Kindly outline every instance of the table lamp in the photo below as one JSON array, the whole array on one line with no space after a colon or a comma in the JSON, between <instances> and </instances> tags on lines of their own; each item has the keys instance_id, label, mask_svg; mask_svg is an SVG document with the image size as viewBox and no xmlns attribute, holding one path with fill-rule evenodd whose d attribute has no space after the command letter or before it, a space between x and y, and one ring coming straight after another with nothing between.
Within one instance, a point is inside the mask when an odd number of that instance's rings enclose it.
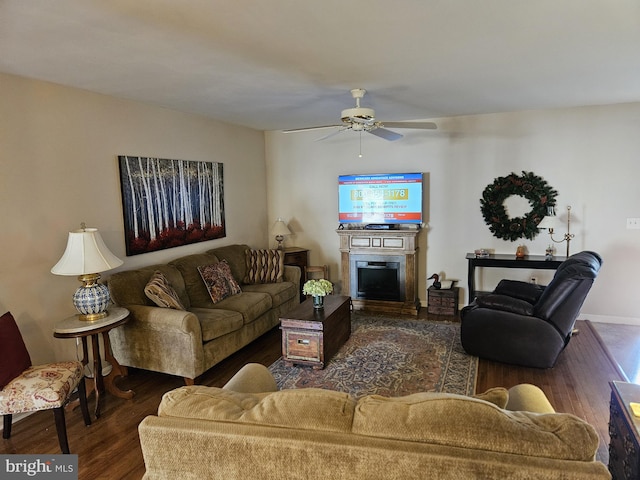
<instances>
[{"instance_id":1,"label":"table lamp","mask_svg":"<svg viewBox=\"0 0 640 480\"><path fill-rule=\"evenodd\" d=\"M570 233L571 213L571 206L567 206L567 231L561 240L555 240L553 236L555 228L560 228L562 225L559 218L555 212L554 207L549 207L547 215L543 217L539 224L537 226L538 229L548 229L551 240L555 243L561 243L565 241L567 242L566 251L566 256L569 257L570 246L570 242L574 237L574 235Z\"/></svg>"},{"instance_id":2,"label":"table lamp","mask_svg":"<svg viewBox=\"0 0 640 480\"><path fill-rule=\"evenodd\" d=\"M51 270L52 274L68 276L77 276L82 285L76 291L73 296L73 303L79 313L79 320L94 321L108 316L107 308L110 302L110 294L107 286L98 282L100 278L100 272L107 271L122 265L123 261L116 257L106 246L101 236L96 228L86 228L83 222L81 229L69 232L66 249L58 263Z\"/></svg>"},{"instance_id":3,"label":"table lamp","mask_svg":"<svg viewBox=\"0 0 640 480\"><path fill-rule=\"evenodd\" d=\"M283 246L282 244L285 235L290 235L291 233L287 226L281 218L278 218L274 224L272 228L272 232L275 236L275 238L278 243L277 250L283 250Z\"/></svg>"}]
</instances>

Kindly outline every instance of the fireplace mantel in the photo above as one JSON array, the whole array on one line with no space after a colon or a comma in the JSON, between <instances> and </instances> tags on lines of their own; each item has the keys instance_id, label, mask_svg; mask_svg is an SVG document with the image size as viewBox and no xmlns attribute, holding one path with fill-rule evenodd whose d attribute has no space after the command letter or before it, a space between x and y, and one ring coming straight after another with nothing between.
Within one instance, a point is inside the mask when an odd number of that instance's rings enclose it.
<instances>
[{"instance_id":1,"label":"fireplace mantel","mask_svg":"<svg viewBox=\"0 0 640 480\"><path fill-rule=\"evenodd\" d=\"M420 230L416 229L378 230L345 230L336 230L340 238L342 293L351 296L354 309L369 310L384 312L417 315L420 307L420 301L417 295L417 281L418 277L417 266L417 240ZM352 257L357 256L372 256L403 257L402 265L403 265L404 284L403 299L399 301L358 299L352 288L352 278L354 278L352 270Z\"/></svg>"}]
</instances>

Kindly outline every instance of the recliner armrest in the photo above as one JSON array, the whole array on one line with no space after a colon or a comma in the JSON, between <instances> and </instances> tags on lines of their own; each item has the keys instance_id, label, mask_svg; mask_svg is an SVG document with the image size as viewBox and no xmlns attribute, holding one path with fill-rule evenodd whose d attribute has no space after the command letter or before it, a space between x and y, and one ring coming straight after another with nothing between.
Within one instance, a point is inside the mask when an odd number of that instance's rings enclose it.
<instances>
[{"instance_id":1,"label":"recliner armrest","mask_svg":"<svg viewBox=\"0 0 640 480\"><path fill-rule=\"evenodd\" d=\"M528 302L527 301L505 295L491 294L483 295L476 298L475 303L480 307L509 312L521 315L529 316L533 316L533 305Z\"/></svg>"},{"instance_id":2,"label":"recliner armrest","mask_svg":"<svg viewBox=\"0 0 640 480\"><path fill-rule=\"evenodd\" d=\"M531 304L537 303L545 287L537 284L514 280L501 280L494 290L494 294L504 295L525 301Z\"/></svg>"}]
</instances>

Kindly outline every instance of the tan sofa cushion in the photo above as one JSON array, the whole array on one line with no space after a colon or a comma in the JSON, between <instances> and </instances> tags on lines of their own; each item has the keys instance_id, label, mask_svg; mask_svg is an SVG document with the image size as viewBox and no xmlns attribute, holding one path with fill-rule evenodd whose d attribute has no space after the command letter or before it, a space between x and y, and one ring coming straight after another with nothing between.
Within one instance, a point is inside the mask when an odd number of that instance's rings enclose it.
<instances>
[{"instance_id":1,"label":"tan sofa cushion","mask_svg":"<svg viewBox=\"0 0 640 480\"><path fill-rule=\"evenodd\" d=\"M349 394L321 389L296 389L265 393L240 393L213 387L197 386L190 386L176 389L165 394L159 407L158 416L189 418L207 420L269 425L290 428L335 432L350 432L355 405L355 401Z\"/></svg>"},{"instance_id":2,"label":"tan sofa cushion","mask_svg":"<svg viewBox=\"0 0 640 480\"><path fill-rule=\"evenodd\" d=\"M213 254L220 260L225 259L229 265L234 278L241 284L246 274L246 266L245 251L250 249L248 245L242 244L235 244L221 247L207 251L208 254Z\"/></svg>"},{"instance_id":3,"label":"tan sofa cushion","mask_svg":"<svg viewBox=\"0 0 640 480\"><path fill-rule=\"evenodd\" d=\"M197 316L201 326L202 338L204 343L240 329L243 327L244 323L242 314L229 310L197 308L193 308L189 310Z\"/></svg>"},{"instance_id":4,"label":"tan sofa cushion","mask_svg":"<svg viewBox=\"0 0 640 480\"><path fill-rule=\"evenodd\" d=\"M243 319L244 324L249 324L271 309L273 305L271 297L266 293L244 291L240 294L228 297L210 307L212 309L217 309L230 310L241 314Z\"/></svg>"},{"instance_id":5,"label":"tan sofa cushion","mask_svg":"<svg viewBox=\"0 0 640 480\"><path fill-rule=\"evenodd\" d=\"M549 458L586 461L593 461L598 445L598 437L594 429L584 421L570 414L537 414L526 412L509 412L483 400L450 394L419 393L403 397L389 398L373 395L359 399L354 416L353 432L374 437L393 438L410 441L435 443L443 445Z\"/></svg>"},{"instance_id":6,"label":"tan sofa cushion","mask_svg":"<svg viewBox=\"0 0 640 480\"><path fill-rule=\"evenodd\" d=\"M177 293L165 275L161 271L156 270L145 287L144 292L146 296L150 299L158 306L166 308L171 308L179 310L185 310L185 307L183 306Z\"/></svg>"},{"instance_id":7,"label":"tan sofa cushion","mask_svg":"<svg viewBox=\"0 0 640 480\"><path fill-rule=\"evenodd\" d=\"M489 389L482 393L473 395L473 399L474 398L480 399L491 403L501 408L505 408L509 400L509 391L502 387L495 387Z\"/></svg>"},{"instance_id":8,"label":"tan sofa cushion","mask_svg":"<svg viewBox=\"0 0 640 480\"><path fill-rule=\"evenodd\" d=\"M156 271L160 271L164 275L175 291L183 307L188 310L191 305L189 298L186 292L185 283L179 270L172 265L162 264L158 264L133 270L118 272L110 276L107 281L113 303L125 307L132 305L142 305L155 306L156 304L145 295L145 288L147 284Z\"/></svg>"},{"instance_id":9,"label":"tan sofa cushion","mask_svg":"<svg viewBox=\"0 0 640 480\"><path fill-rule=\"evenodd\" d=\"M182 275L187 293L192 307L201 308L209 308L214 305L212 301L208 290L198 270L198 266L206 266L217 262L219 260L214 255L208 254L194 254L179 258L169 263L169 265L173 266L179 270Z\"/></svg>"}]
</instances>

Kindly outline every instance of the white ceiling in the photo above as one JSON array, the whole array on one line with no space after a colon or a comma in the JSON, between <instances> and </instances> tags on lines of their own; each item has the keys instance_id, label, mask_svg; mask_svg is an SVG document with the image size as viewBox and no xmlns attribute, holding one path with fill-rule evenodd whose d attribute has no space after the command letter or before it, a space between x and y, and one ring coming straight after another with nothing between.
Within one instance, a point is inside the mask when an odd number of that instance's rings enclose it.
<instances>
[{"instance_id":1,"label":"white ceiling","mask_svg":"<svg viewBox=\"0 0 640 480\"><path fill-rule=\"evenodd\" d=\"M640 0L269 0L0 0L0 71L195 113L262 130L297 128L336 123L342 109L354 106L349 90L357 87L369 90L362 104L376 109L377 117L384 121L418 120L447 116L558 107L636 102L640 100Z\"/></svg>"}]
</instances>

